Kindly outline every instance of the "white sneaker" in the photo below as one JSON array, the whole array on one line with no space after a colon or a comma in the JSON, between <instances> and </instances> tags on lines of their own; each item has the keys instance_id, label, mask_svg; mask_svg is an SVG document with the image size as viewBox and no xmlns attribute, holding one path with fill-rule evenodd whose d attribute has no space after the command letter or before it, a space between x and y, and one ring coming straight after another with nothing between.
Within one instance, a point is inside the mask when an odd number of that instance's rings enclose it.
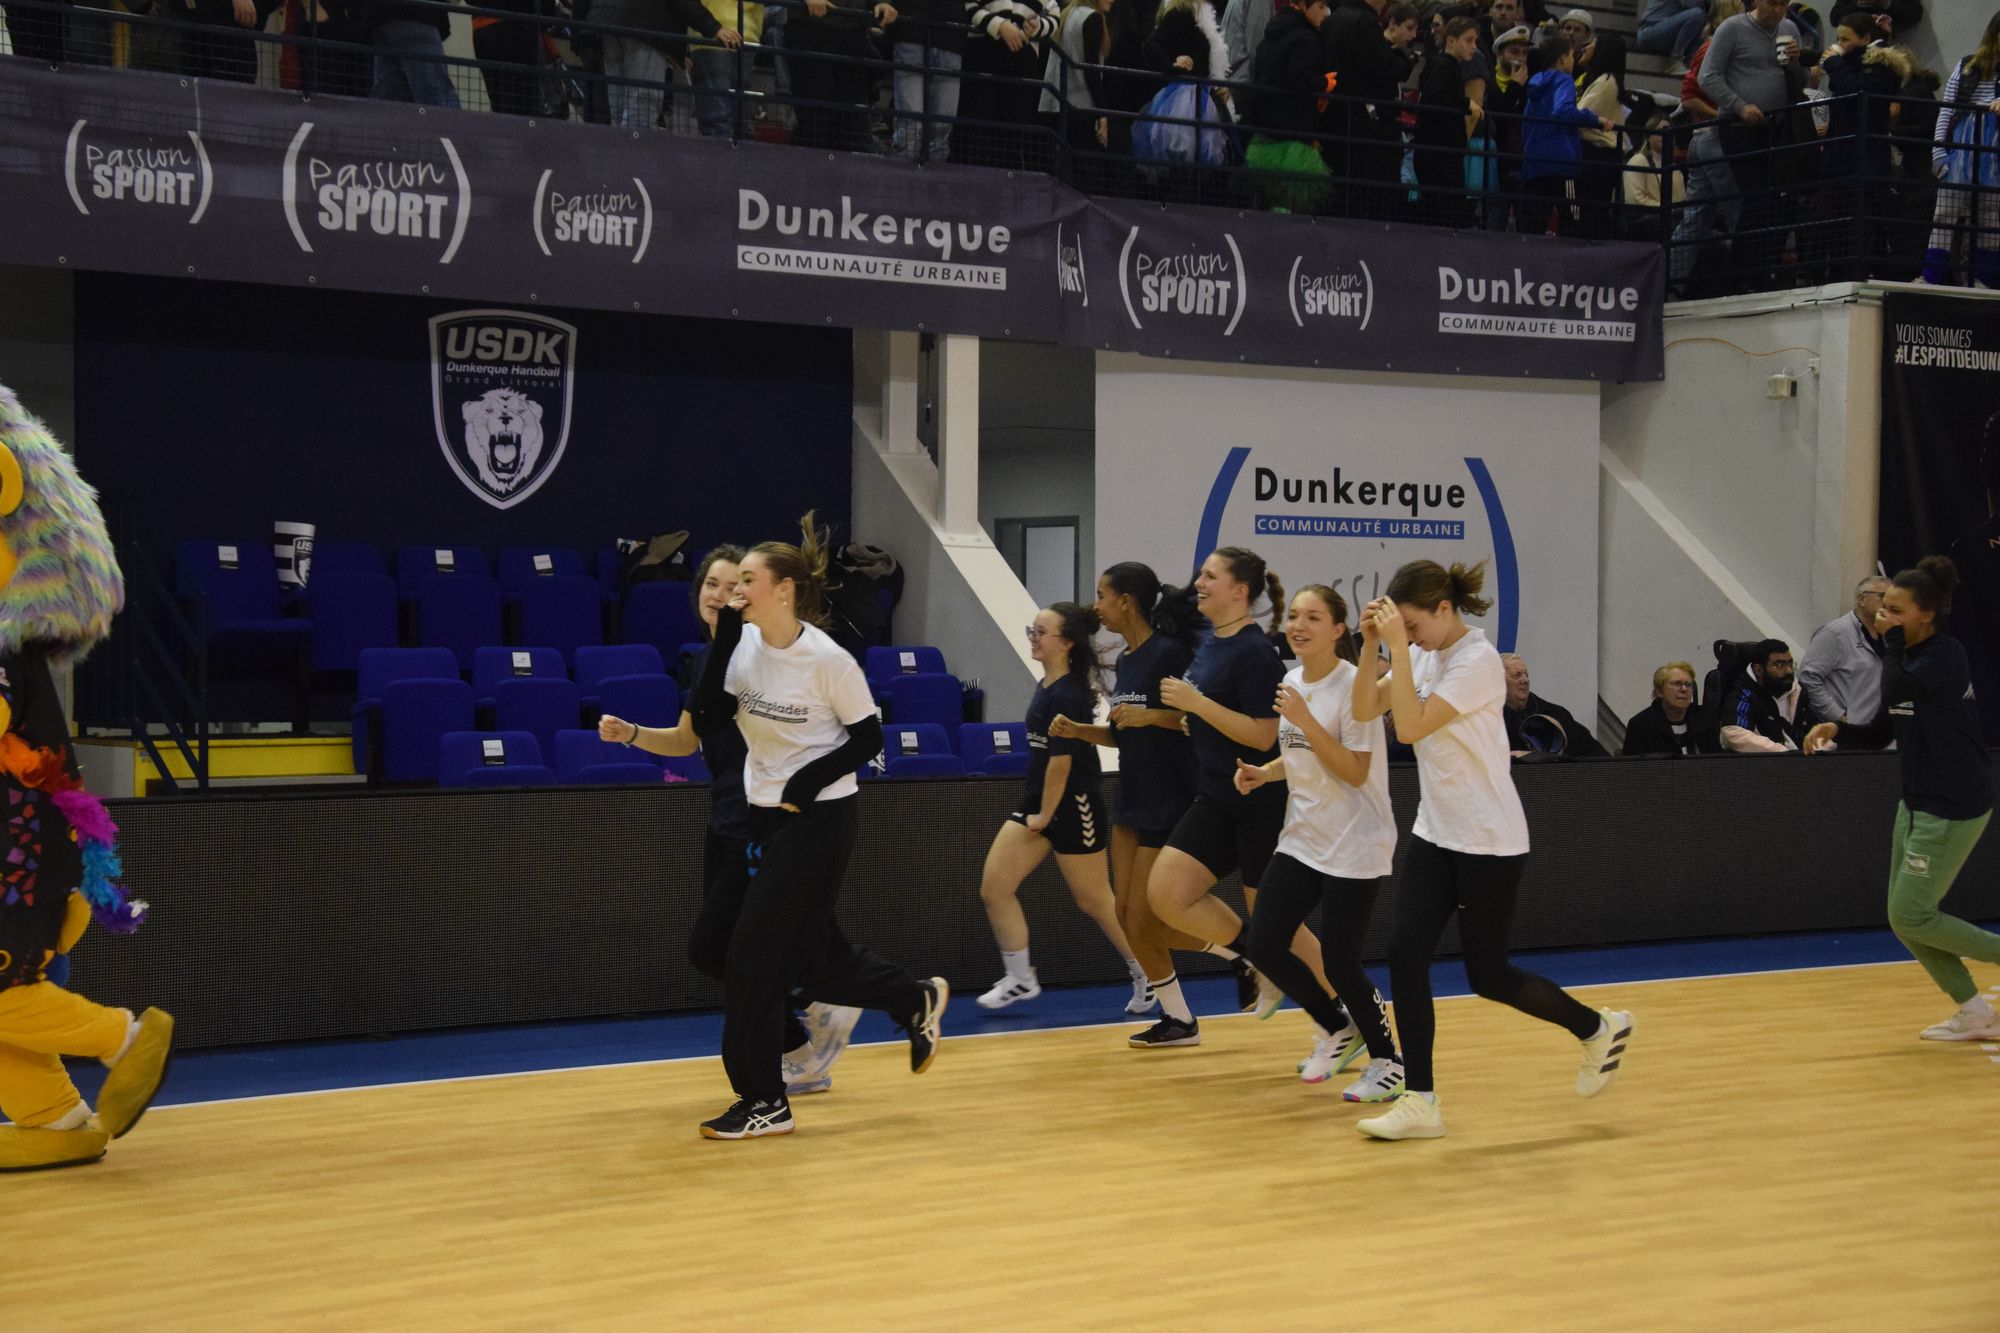
<instances>
[{"instance_id":1,"label":"white sneaker","mask_svg":"<svg viewBox=\"0 0 2000 1333\"><path fill-rule=\"evenodd\" d=\"M1404 1091L1385 1114L1356 1121L1356 1127L1361 1133L1383 1140L1395 1140L1444 1137L1445 1131L1440 1105L1433 1094Z\"/></svg>"},{"instance_id":2,"label":"white sneaker","mask_svg":"<svg viewBox=\"0 0 2000 1333\"><path fill-rule=\"evenodd\" d=\"M1366 1043L1356 1026L1351 1021L1339 1031L1316 1038L1312 1054L1300 1063L1298 1067L1301 1081L1308 1084L1317 1084L1345 1071L1366 1048Z\"/></svg>"},{"instance_id":3,"label":"white sneaker","mask_svg":"<svg viewBox=\"0 0 2000 1333\"><path fill-rule=\"evenodd\" d=\"M1039 996L1041 989L1033 971L1026 980L1007 974L986 992L977 998L977 1002L983 1009L996 1010Z\"/></svg>"},{"instance_id":4,"label":"white sneaker","mask_svg":"<svg viewBox=\"0 0 2000 1333\"><path fill-rule=\"evenodd\" d=\"M2000 1037L2000 1013L1975 1014L1962 1008L1945 1020L1924 1029L1920 1034L1921 1039L1933 1041L1965 1041Z\"/></svg>"},{"instance_id":5,"label":"white sneaker","mask_svg":"<svg viewBox=\"0 0 2000 1333\"><path fill-rule=\"evenodd\" d=\"M1148 1014L1158 1003L1156 994L1148 981L1143 976L1135 976L1132 980L1133 993L1124 1009L1127 1013L1135 1016Z\"/></svg>"},{"instance_id":6,"label":"white sneaker","mask_svg":"<svg viewBox=\"0 0 2000 1333\"><path fill-rule=\"evenodd\" d=\"M1381 1103L1390 1101L1401 1093L1405 1082L1405 1070L1398 1058L1372 1059L1361 1077L1342 1091L1344 1101L1360 1103Z\"/></svg>"},{"instance_id":7,"label":"white sneaker","mask_svg":"<svg viewBox=\"0 0 2000 1333\"><path fill-rule=\"evenodd\" d=\"M1260 1020L1268 1019L1281 1008L1286 998L1282 990L1260 970L1253 972L1256 988L1255 1015Z\"/></svg>"},{"instance_id":8,"label":"white sneaker","mask_svg":"<svg viewBox=\"0 0 2000 1333\"><path fill-rule=\"evenodd\" d=\"M795 1097L830 1091L831 1075L815 1072L817 1057L813 1048L809 1045L785 1054L781 1062L781 1070L785 1083L787 1097Z\"/></svg>"},{"instance_id":9,"label":"white sneaker","mask_svg":"<svg viewBox=\"0 0 2000 1333\"><path fill-rule=\"evenodd\" d=\"M815 1002L808 1005L802 1017L812 1047L812 1056L805 1064L806 1081L815 1081L824 1078L830 1083L831 1068L843 1052L862 1013L859 1007L831 1005Z\"/></svg>"},{"instance_id":10,"label":"white sneaker","mask_svg":"<svg viewBox=\"0 0 2000 1333\"><path fill-rule=\"evenodd\" d=\"M1576 1082L1577 1095L1588 1098L1595 1096L1615 1081L1636 1026L1632 1013L1601 1008L1598 1012L1602 1020L1598 1033L1582 1042L1582 1060Z\"/></svg>"}]
</instances>

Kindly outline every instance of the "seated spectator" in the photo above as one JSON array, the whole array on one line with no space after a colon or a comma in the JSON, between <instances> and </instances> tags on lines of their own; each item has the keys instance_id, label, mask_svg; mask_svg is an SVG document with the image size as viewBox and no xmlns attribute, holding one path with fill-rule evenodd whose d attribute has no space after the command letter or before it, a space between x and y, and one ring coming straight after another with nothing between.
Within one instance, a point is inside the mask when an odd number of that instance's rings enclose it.
<instances>
[{"instance_id":1,"label":"seated spectator","mask_svg":"<svg viewBox=\"0 0 2000 1333\"><path fill-rule=\"evenodd\" d=\"M1719 713L1721 748L1738 753L1796 753L1805 733L1818 719L1795 679L1795 661L1786 642L1770 638L1758 644L1746 672L1726 694Z\"/></svg>"},{"instance_id":2,"label":"seated spectator","mask_svg":"<svg viewBox=\"0 0 2000 1333\"><path fill-rule=\"evenodd\" d=\"M421 0L362 0L362 22L369 32L369 41L376 49L371 97L380 100L395 100L456 109L461 104L444 58L443 42L450 32L448 5Z\"/></svg>"},{"instance_id":3,"label":"seated spectator","mask_svg":"<svg viewBox=\"0 0 2000 1333\"><path fill-rule=\"evenodd\" d=\"M1557 728L1563 740L1561 754L1565 757L1606 757L1607 753L1588 728L1579 723L1569 711L1532 693L1529 667L1518 654L1501 654L1506 673L1507 693L1503 713L1511 750L1517 754L1545 748L1531 744L1524 730L1533 731L1532 719L1544 719Z\"/></svg>"},{"instance_id":4,"label":"seated spectator","mask_svg":"<svg viewBox=\"0 0 2000 1333\"><path fill-rule=\"evenodd\" d=\"M1635 45L1638 52L1667 55L1682 68L1668 70L1669 74L1682 74L1704 38L1708 20L1708 0L1647 0L1639 21Z\"/></svg>"},{"instance_id":5,"label":"seated spectator","mask_svg":"<svg viewBox=\"0 0 2000 1333\"><path fill-rule=\"evenodd\" d=\"M1621 752L1622 756L1681 755L1716 752L1716 742L1705 733L1694 708L1695 678L1692 664L1682 661L1665 664L1653 674L1653 702L1626 722L1625 740Z\"/></svg>"},{"instance_id":6,"label":"seated spectator","mask_svg":"<svg viewBox=\"0 0 2000 1333\"><path fill-rule=\"evenodd\" d=\"M1845 721L1864 725L1873 721L1880 706L1882 644L1874 623L1890 580L1870 575L1856 584L1853 609L1817 629L1798 669L1799 682L1819 721Z\"/></svg>"},{"instance_id":7,"label":"seated spectator","mask_svg":"<svg viewBox=\"0 0 2000 1333\"><path fill-rule=\"evenodd\" d=\"M1623 198L1628 210L1621 229L1627 239L1659 240L1663 221L1660 214L1664 165L1668 165L1665 148L1666 122L1657 118L1647 126L1644 144L1626 161L1623 182ZM1675 166L1671 171L1673 202L1676 206L1683 204L1686 196L1686 174Z\"/></svg>"}]
</instances>

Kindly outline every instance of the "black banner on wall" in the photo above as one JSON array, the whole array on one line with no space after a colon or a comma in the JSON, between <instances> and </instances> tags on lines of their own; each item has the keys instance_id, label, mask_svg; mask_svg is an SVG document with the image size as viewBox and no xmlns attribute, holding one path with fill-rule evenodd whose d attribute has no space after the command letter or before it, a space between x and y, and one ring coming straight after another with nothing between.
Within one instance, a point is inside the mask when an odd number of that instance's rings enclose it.
<instances>
[{"instance_id":1,"label":"black banner on wall","mask_svg":"<svg viewBox=\"0 0 2000 1333\"><path fill-rule=\"evenodd\" d=\"M1879 548L1890 571L1908 567L1927 553L1949 553L1964 579L1949 623L1968 648L1986 741L2000 745L2000 302L1889 291L1883 297L1883 329Z\"/></svg>"},{"instance_id":2,"label":"black banner on wall","mask_svg":"<svg viewBox=\"0 0 2000 1333\"><path fill-rule=\"evenodd\" d=\"M1658 247L1425 229L1086 199L1046 176L613 131L600 127L333 98L306 100L231 84L8 62L0 67L0 262L531 304L1037 339L1163 356L1265 364L1610 380L1661 378L1662 261Z\"/></svg>"}]
</instances>

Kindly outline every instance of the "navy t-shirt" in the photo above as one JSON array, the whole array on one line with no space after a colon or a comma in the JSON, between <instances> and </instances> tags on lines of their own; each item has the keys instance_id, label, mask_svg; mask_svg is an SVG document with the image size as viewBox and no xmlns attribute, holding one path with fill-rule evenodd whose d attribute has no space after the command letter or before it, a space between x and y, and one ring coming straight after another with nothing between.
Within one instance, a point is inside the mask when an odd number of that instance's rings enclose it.
<instances>
[{"instance_id":1,"label":"navy t-shirt","mask_svg":"<svg viewBox=\"0 0 2000 1333\"><path fill-rule=\"evenodd\" d=\"M1979 714L1967 654L1956 638L1940 633L1912 648L1902 648L1900 630L1892 630L1884 643L1883 710L1869 726L1857 728L1843 723L1840 736L1877 744L1887 740L1891 726L1901 759L1902 799L1911 810L1954 821L1976 819L1993 811L1994 799L1989 757L1981 739Z\"/></svg>"},{"instance_id":2,"label":"navy t-shirt","mask_svg":"<svg viewBox=\"0 0 2000 1333\"><path fill-rule=\"evenodd\" d=\"M1111 730L1121 761L1114 823L1138 830L1172 829L1192 801L1195 790L1195 759L1188 737L1177 728L1147 727ZM1180 640L1156 632L1137 648L1121 654L1116 665L1111 707L1130 705L1151 709L1164 708L1159 691L1162 679L1186 674L1193 652Z\"/></svg>"},{"instance_id":3,"label":"navy t-shirt","mask_svg":"<svg viewBox=\"0 0 2000 1333\"><path fill-rule=\"evenodd\" d=\"M709 828L720 837L746 841L751 837L744 778L748 750L741 734L732 721L701 743L704 760L712 775ZM711 647L705 646L693 660L689 680L700 681Z\"/></svg>"},{"instance_id":4,"label":"navy t-shirt","mask_svg":"<svg viewBox=\"0 0 2000 1333\"><path fill-rule=\"evenodd\" d=\"M1052 684L1039 685L1027 709L1025 725L1031 761L1024 782L1022 814L1038 814L1049 758L1059 755L1069 756L1072 761L1064 791L1065 795L1082 791L1095 791L1101 771L1095 745L1083 739L1052 737L1048 733L1052 720L1060 714L1083 726L1094 722L1094 706L1090 688L1084 677L1069 673Z\"/></svg>"},{"instance_id":5,"label":"navy t-shirt","mask_svg":"<svg viewBox=\"0 0 2000 1333\"><path fill-rule=\"evenodd\" d=\"M1224 638L1208 635L1196 652L1184 677L1218 705L1251 718L1274 718L1276 693L1286 671L1272 639L1252 625ZM1233 775L1238 758L1253 764L1266 763L1279 754L1275 743L1263 750L1239 745L1190 713L1188 727L1197 767L1197 790L1200 796L1237 808L1275 814L1281 820L1287 793L1282 784L1267 784L1246 797L1236 792Z\"/></svg>"}]
</instances>

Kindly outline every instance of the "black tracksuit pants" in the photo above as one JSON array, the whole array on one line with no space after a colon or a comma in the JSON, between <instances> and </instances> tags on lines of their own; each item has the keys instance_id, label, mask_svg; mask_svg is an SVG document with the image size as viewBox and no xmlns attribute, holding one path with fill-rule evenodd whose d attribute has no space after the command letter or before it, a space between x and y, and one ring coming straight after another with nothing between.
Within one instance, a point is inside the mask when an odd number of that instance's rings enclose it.
<instances>
[{"instance_id":1,"label":"black tracksuit pants","mask_svg":"<svg viewBox=\"0 0 2000 1333\"><path fill-rule=\"evenodd\" d=\"M1359 953L1379 889L1379 881L1341 878L1322 874L1281 852L1273 856L1261 878L1246 940L1251 962L1330 1034L1341 1029L1351 1014L1368 1045L1371 1058L1392 1058L1396 1052L1374 989L1361 964ZM1293 937L1315 907L1321 910L1321 943L1324 971L1341 998L1328 995L1306 963L1290 952Z\"/></svg>"}]
</instances>

